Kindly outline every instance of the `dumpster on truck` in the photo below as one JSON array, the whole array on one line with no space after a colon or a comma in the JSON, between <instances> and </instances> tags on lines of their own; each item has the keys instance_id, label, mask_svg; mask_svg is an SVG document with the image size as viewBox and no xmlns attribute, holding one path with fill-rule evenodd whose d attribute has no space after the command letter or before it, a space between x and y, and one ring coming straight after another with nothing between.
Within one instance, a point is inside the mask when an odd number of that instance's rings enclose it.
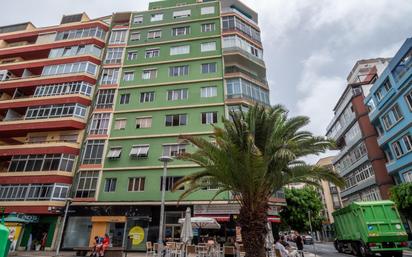
<instances>
[{"instance_id":1,"label":"dumpster on truck","mask_svg":"<svg viewBox=\"0 0 412 257\"><path fill-rule=\"evenodd\" d=\"M398 257L402 256L403 250L407 250L407 234L404 228L400 216L393 201L371 201L369 202L355 202L346 207L334 212L333 214L336 233L335 247L338 252L345 252L360 256L369 256L378 253L385 257L393 256Z\"/></svg>"}]
</instances>

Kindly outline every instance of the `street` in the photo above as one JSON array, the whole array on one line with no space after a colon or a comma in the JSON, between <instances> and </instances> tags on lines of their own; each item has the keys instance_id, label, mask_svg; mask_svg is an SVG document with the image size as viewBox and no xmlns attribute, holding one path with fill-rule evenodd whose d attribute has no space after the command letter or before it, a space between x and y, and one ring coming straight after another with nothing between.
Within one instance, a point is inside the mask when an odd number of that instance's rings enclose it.
<instances>
[{"instance_id":1,"label":"street","mask_svg":"<svg viewBox=\"0 0 412 257\"><path fill-rule=\"evenodd\" d=\"M326 242L321 243L315 242L315 247L312 245L306 245L304 246L304 250L311 253L316 253L316 256L325 257L348 257L353 256L348 254L339 253L334 249L333 243L329 242L324 243ZM408 257L412 257L412 252L407 252L409 253L404 253L403 256ZM317 250L315 252L314 248L315 249Z\"/></svg>"}]
</instances>

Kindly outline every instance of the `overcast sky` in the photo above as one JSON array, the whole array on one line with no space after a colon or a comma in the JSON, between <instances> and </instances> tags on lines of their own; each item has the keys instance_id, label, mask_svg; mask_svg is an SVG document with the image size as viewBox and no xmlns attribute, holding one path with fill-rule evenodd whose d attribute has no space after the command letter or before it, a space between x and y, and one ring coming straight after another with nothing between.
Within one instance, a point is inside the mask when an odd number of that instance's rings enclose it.
<instances>
[{"instance_id":1,"label":"overcast sky","mask_svg":"<svg viewBox=\"0 0 412 257\"><path fill-rule=\"evenodd\" d=\"M412 36L412 0L248 0L242 1L258 12L264 47L264 53L271 90L271 102L283 104L295 115L309 115L312 121L308 129L318 134L325 134L326 127L333 115L332 109L345 85L346 77L357 60L378 57L392 57L407 38ZM59 23L63 14L71 14L85 11L92 18L103 16L120 11L138 11L147 9L149 0L15 0L7 2L7 12L3 9L0 16L0 25L31 21L37 26L47 26Z\"/></svg>"}]
</instances>

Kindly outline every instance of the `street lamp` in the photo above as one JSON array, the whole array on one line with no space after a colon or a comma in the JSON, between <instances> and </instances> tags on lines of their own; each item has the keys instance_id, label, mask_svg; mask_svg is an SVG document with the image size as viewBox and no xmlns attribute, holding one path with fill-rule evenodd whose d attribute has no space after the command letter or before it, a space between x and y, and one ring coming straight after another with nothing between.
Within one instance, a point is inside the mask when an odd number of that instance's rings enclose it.
<instances>
[{"instance_id":1,"label":"street lamp","mask_svg":"<svg viewBox=\"0 0 412 257\"><path fill-rule=\"evenodd\" d=\"M62 239L65 225L69 209L70 205L73 200L74 199L68 198L66 199L66 203L64 215L60 232L58 236L56 251L56 256L59 256L61 244Z\"/></svg>"},{"instance_id":2,"label":"street lamp","mask_svg":"<svg viewBox=\"0 0 412 257\"><path fill-rule=\"evenodd\" d=\"M159 230L159 235L158 239L159 247L159 252L161 252L163 247L163 232L164 224L165 204L165 200L166 182L167 166L168 162L172 162L174 160L169 156L161 156L158 160L162 162L163 162L163 169L162 184L161 203L160 217Z\"/></svg>"}]
</instances>

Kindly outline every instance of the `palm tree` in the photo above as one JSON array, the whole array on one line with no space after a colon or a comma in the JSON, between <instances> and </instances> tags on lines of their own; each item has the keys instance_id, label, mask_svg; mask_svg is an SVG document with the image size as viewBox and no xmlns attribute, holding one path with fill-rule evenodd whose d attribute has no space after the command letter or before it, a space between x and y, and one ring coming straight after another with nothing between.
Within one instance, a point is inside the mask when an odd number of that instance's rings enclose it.
<instances>
[{"instance_id":1,"label":"palm tree","mask_svg":"<svg viewBox=\"0 0 412 257\"><path fill-rule=\"evenodd\" d=\"M268 107L256 106L250 108L248 112L236 111L230 111L230 120L223 118L223 128L215 126L212 140L203 137L189 136L181 136L181 140L187 140L198 148L194 153L184 153L179 158L183 160L192 161L204 169L187 176L178 181L175 188L185 185L185 191L181 194L181 199L192 193L207 187L218 184L220 188L213 199L221 193L229 191L234 195L234 200L238 201L240 205L239 223L247 257L264 257L268 203L270 197L286 185L298 182L317 184L320 179L330 181L339 186L343 186L343 180L335 173L322 167L305 164L300 158L310 154L318 154L332 147L333 143L323 137L317 137L301 129L308 124L309 118L300 116L289 118L287 110L280 106Z\"/></svg>"}]
</instances>

